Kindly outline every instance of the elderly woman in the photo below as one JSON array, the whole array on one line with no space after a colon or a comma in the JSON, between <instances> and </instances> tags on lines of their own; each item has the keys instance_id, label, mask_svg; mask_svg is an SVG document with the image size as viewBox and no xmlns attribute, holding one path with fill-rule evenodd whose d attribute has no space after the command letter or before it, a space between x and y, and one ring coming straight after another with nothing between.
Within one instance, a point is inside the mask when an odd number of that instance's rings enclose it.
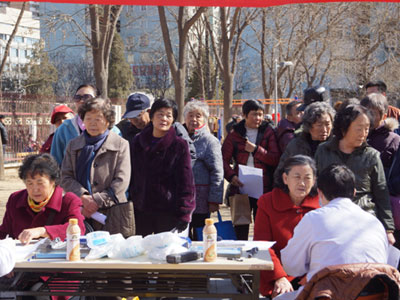
<instances>
[{"instance_id":1,"label":"elderly woman","mask_svg":"<svg viewBox=\"0 0 400 300\"><path fill-rule=\"evenodd\" d=\"M172 125L177 117L177 106L174 101L167 99L160 99L154 102L150 110L151 123L144 128L140 134L136 135L131 144L132 171L130 189L130 194L134 202L135 208L136 234L144 236L165 231L169 231L175 228L179 231L185 230L190 222L192 213L195 207L195 189L188 145L182 138L178 137Z\"/></svg>"},{"instance_id":2,"label":"elderly woman","mask_svg":"<svg viewBox=\"0 0 400 300\"><path fill-rule=\"evenodd\" d=\"M115 114L109 99L94 98L85 101L79 108L78 112L86 128L83 134L72 140L68 145L62 165L62 172L61 185L66 191L73 192L81 198L83 205L82 214L89 219L94 213L98 211L107 215L107 229L112 233L121 233L126 236L133 233L133 209L120 216L109 215L110 208L117 204L127 202L126 193L129 185L130 171L129 143L117 134L111 131L115 120ZM103 228L99 222L92 221L93 228L98 229Z\"/></svg>"},{"instance_id":3,"label":"elderly woman","mask_svg":"<svg viewBox=\"0 0 400 300\"><path fill-rule=\"evenodd\" d=\"M319 144L326 141L331 135L332 127L335 114L335 110L326 102L314 102L307 107L302 118L302 126L303 130L288 144L280 159L279 165L278 169L282 165L287 158L299 154L308 155L306 156L314 157L316 151Z\"/></svg>"},{"instance_id":4,"label":"elderly woman","mask_svg":"<svg viewBox=\"0 0 400 300\"><path fill-rule=\"evenodd\" d=\"M193 227L192 239L198 240L194 228L205 226L205 219L210 217L210 213L218 210L219 206L222 202L223 192L223 165L221 147L219 140L210 133L207 126L209 114L209 110L208 106L205 102L195 100L187 103L183 112L185 121L185 125L196 149L197 158L192 169L194 177L196 189L196 208L192 216L191 231Z\"/></svg>"},{"instance_id":5,"label":"elderly woman","mask_svg":"<svg viewBox=\"0 0 400 300\"><path fill-rule=\"evenodd\" d=\"M319 202L315 184L316 180L316 169L314 161L310 157L303 155L296 155L287 159L281 167L277 171L275 179L275 188L270 192L260 197L258 201L258 209L254 229L254 240L276 241L270 252L274 265L274 271L261 271L261 280L260 291L263 295L274 297L282 293L288 292L293 290L291 282L294 278L287 275L282 266L280 259L280 252L287 244L289 240L293 235L294 229L306 213L319 207Z\"/></svg>"},{"instance_id":6,"label":"elderly woman","mask_svg":"<svg viewBox=\"0 0 400 300\"><path fill-rule=\"evenodd\" d=\"M329 141L323 144L319 147L315 156L318 172L320 172L333 163L344 164L352 170L356 178L356 194L353 201L365 210L375 214L385 228L387 232L389 242L393 244L395 240L393 234L394 227L388 190L383 167L380 157L380 153L368 145L366 141L373 118L369 111L364 107L360 105L349 105L337 113L334 122L334 137Z\"/></svg>"},{"instance_id":7,"label":"elderly woman","mask_svg":"<svg viewBox=\"0 0 400 300\"><path fill-rule=\"evenodd\" d=\"M3 222L0 228L0 239L4 239L7 235L25 244L29 244L31 240L43 237L48 237L52 239L59 237L64 240L66 237L66 231L70 218L76 218L83 234L85 233L85 228L83 222L84 218L81 213L82 202L74 193L67 193L63 196L63 189L58 186L60 175L60 171L56 161L50 154L39 154L26 157L22 165L19 170L19 176L25 183L26 189L11 194L7 203Z\"/></svg>"}]
</instances>

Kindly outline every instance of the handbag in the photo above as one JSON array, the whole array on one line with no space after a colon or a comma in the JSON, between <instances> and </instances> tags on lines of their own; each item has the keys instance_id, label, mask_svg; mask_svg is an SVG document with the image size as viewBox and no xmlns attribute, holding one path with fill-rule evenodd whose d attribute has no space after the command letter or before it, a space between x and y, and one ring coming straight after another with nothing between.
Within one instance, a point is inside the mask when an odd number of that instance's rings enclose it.
<instances>
[{"instance_id":1,"label":"handbag","mask_svg":"<svg viewBox=\"0 0 400 300\"><path fill-rule=\"evenodd\" d=\"M105 210L104 213L107 216L104 227L101 229L107 231L111 234L115 234L120 233L126 238L135 235L134 209L132 201L122 203L118 203Z\"/></svg>"},{"instance_id":2,"label":"handbag","mask_svg":"<svg viewBox=\"0 0 400 300\"><path fill-rule=\"evenodd\" d=\"M230 197L229 196L231 214L231 218L233 225L247 225L252 223L251 212L250 203L249 198L247 194L236 194Z\"/></svg>"},{"instance_id":3,"label":"handbag","mask_svg":"<svg viewBox=\"0 0 400 300\"><path fill-rule=\"evenodd\" d=\"M221 238L223 240L237 240L236 234L233 225L231 221L223 221L221 215L219 211L217 211L218 215L218 222L214 223L215 228L216 226L217 232L217 236ZM196 227L196 231L197 237L199 241L203 241L203 237L202 230L203 232L203 227Z\"/></svg>"}]
</instances>

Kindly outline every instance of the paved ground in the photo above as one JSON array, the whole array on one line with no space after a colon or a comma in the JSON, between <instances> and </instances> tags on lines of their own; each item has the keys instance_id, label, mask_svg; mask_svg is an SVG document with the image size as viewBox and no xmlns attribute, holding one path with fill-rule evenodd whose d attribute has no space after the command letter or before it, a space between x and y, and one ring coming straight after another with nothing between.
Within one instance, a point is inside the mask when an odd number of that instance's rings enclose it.
<instances>
[{"instance_id":1,"label":"paved ground","mask_svg":"<svg viewBox=\"0 0 400 300\"><path fill-rule=\"evenodd\" d=\"M0 181L0 219L2 221L5 210L6 203L10 194L21 189L25 188L24 184L18 177L18 171L16 167L11 169L6 169L5 174L5 180ZM229 208L223 205L220 210L223 220L231 220ZM251 224L250 231L250 237L254 236L253 235L253 227ZM217 221L217 214L215 213L211 216Z\"/></svg>"}]
</instances>

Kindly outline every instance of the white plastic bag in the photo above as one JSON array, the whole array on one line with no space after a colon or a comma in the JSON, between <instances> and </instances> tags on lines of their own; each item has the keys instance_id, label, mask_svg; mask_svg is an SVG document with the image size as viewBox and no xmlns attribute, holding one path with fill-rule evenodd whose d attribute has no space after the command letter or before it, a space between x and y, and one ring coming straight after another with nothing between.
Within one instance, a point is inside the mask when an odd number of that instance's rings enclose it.
<instances>
[{"instance_id":1,"label":"white plastic bag","mask_svg":"<svg viewBox=\"0 0 400 300\"><path fill-rule=\"evenodd\" d=\"M174 233L170 232L163 232L158 234L150 235L146 236L143 240L142 245L145 250L148 251L148 257L152 259L161 260L165 260L167 255L172 254L180 253L184 252L189 249L183 246L188 243L188 240L182 237L181 237Z\"/></svg>"},{"instance_id":2,"label":"white plastic bag","mask_svg":"<svg viewBox=\"0 0 400 300\"><path fill-rule=\"evenodd\" d=\"M144 250L142 246L142 240L143 240L142 236L132 236L126 239L120 234L116 234L111 236L113 246L107 254L111 258L131 258L139 256L143 254Z\"/></svg>"}]
</instances>

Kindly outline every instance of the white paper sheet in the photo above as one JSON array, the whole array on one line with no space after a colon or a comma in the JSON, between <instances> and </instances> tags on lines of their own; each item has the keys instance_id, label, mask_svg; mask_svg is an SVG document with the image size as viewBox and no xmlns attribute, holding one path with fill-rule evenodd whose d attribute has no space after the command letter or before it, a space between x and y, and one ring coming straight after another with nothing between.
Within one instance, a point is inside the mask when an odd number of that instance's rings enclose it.
<instances>
[{"instance_id":1,"label":"white paper sheet","mask_svg":"<svg viewBox=\"0 0 400 300\"><path fill-rule=\"evenodd\" d=\"M392 266L396 268L397 269L399 265L400 257L400 250L391 245L389 245L389 252L388 261L387 263Z\"/></svg>"},{"instance_id":2,"label":"white paper sheet","mask_svg":"<svg viewBox=\"0 0 400 300\"><path fill-rule=\"evenodd\" d=\"M258 199L263 193L263 170L259 168L256 168L243 165L239 165L239 180L245 185L239 189L242 194L246 194L250 197Z\"/></svg>"},{"instance_id":3,"label":"white paper sheet","mask_svg":"<svg viewBox=\"0 0 400 300\"><path fill-rule=\"evenodd\" d=\"M91 218L104 225L105 225L105 222L107 218L107 216L101 213L97 212L96 212L91 215Z\"/></svg>"},{"instance_id":4,"label":"white paper sheet","mask_svg":"<svg viewBox=\"0 0 400 300\"><path fill-rule=\"evenodd\" d=\"M30 244L26 245L22 245L21 243L17 243L16 246L16 251L15 258L17 262L25 261L27 260L29 261L36 250L39 246L47 240L47 238L45 238L38 241L32 241Z\"/></svg>"}]
</instances>

